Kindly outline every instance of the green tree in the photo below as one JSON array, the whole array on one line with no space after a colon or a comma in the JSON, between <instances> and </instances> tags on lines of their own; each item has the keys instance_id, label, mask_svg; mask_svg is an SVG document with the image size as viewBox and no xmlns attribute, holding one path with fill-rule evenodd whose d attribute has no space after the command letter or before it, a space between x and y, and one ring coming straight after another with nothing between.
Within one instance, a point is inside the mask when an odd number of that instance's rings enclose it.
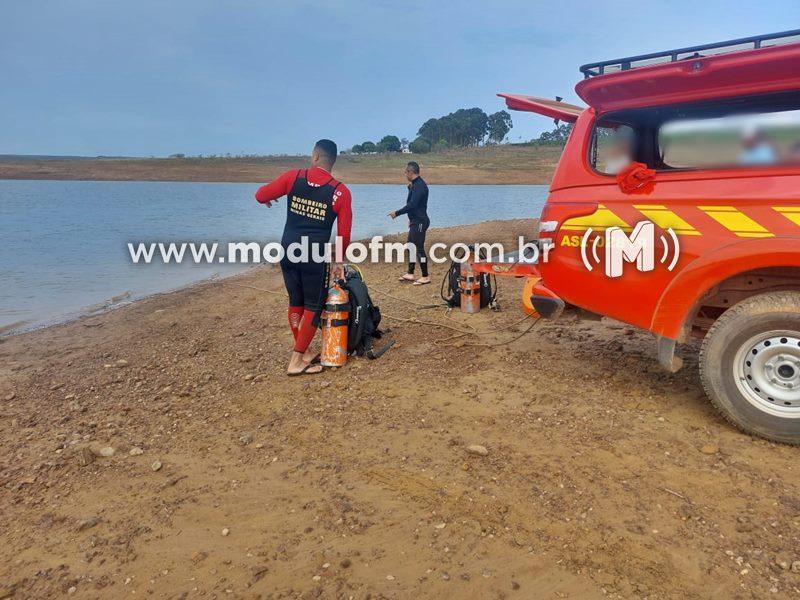
<instances>
[{"instance_id":1,"label":"green tree","mask_svg":"<svg viewBox=\"0 0 800 600\"><path fill-rule=\"evenodd\" d=\"M423 154L427 153L431 151L431 144L429 140L422 137L418 137L409 144L409 149L412 153L417 154Z\"/></svg>"},{"instance_id":2,"label":"green tree","mask_svg":"<svg viewBox=\"0 0 800 600\"><path fill-rule=\"evenodd\" d=\"M542 144L561 145L565 144L569 136L573 126L571 123L559 124L551 131L543 132L536 141L537 142Z\"/></svg>"},{"instance_id":3,"label":"green tree","mask_svg":"<svg viewBox=\"0 0 800 600\"><path fill-rule=\"evenodd\" d=\"M488 117L488 140L495 143L501 143L513 126L511 116L507 111L502 110L493 114Z\"/></svg>"},{"instance_id":4,"label":"green tree","mask_svg":"<svg viewBox=\"0 0 800 600\"><path fill-rule=\"evenodd\" d=\"M441 139L435 143L431 149L435 152L441 152L446 150L450 148L450 144L444 139Z\"/></svg>"},{"instance_id":5,"label":"green tree","mask_svg":"<svg viewBox=\"0 0 800 600\"><path fill-rule=\"evenodd\" d=\"M351 153L356 154L362 154L363 152L363 148L361 144L354 144L351 149Z\"/></svg>"},{"instance_id":6,"label":"green tree","mask_svg":"<svg viewBox=\"0 0 800 600\"><path fill-rule=\"evenodd\" d=\"M418 139L422 138L430 142L434 142L440 139L441 135L441 128L440 119L432 118L425 121L418 131Z\"/></svg>"},{"instance_id":7,"label":"green tree","mask_svg":"<svg viewBox=\"0 0 800 600\"><path fill-rule=\"evenodd\" d=\"M401 144L400 140L397 136L391 135L387 135L382 138L377 144L377 148L379 152L399 152L401 149Z\"/></svg>"},{"instance_id":8,"label":"green tree","mask_svg":"<svg viewBox=\"0 0 800 600\"><path fill-rule=\"evenodd\" d=\"M370 141L366 141L361 144L363 154L364 153L373 153L377 152L377 145Z\"/></svg>"},{"instance_id":9,"label":"green tree","mask_svg":"<svg viewBox=\"0 0 800 600\"><path fill-rule=\"evenodd\" d=\"M435 148L459 147L476 146L483 142L486 136L488 128L488 117L482 109L477 108L461 109L439 118L428 119L419 129L418 136L429 140Z\"/></svg>"}]
</instances>

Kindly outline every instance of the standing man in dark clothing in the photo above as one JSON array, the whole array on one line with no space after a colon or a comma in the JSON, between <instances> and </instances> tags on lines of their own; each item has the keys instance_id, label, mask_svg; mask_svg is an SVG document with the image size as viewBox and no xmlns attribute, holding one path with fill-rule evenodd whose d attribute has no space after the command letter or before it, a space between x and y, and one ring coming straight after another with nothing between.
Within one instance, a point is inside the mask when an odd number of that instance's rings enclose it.
<instances>
[{"instance_id":1,"label":"standing man in dark clothing","mask_svg":"<svg viewBox=\"0 0 800 600\"><path fill-rule=\"evenodd\" d=\"M285 253L293 243L303 243L304 238L309 244L324 245L330 240L333 224L337 222L337 257L343 257L350 241L352 220L351 195L347 187L330 175L337 156L337 146L333 141L324 139L317 142L312 152L311 169L296 169L288 171L272 182L259 188L256 193L256 200L268 207L280 197L287 196L287 216L281 243ZM318 328L320 312L326 296L330 267L324 260L315 260L313 250L305 263L289 261L288 251L281 262L284 281L289 298L288 319L295 341L292 355L287 368L288 375L312 374L323 370L318 358L309 348ZM341 264L336 264L333 269L333 278L341 277ZM321 251L316 256L324 256Z\"/></svg>"},{"instance_id":2,"label":"standing man in dark clothing","mask_svg":"<svg viewBox=\"0 0 800 600\"><path fill-rule=\"evenodd\" d=\"M412 281L414 285L425 285L431 282L428 272L427 258L424 247L426 234L430 224L430 220L427 213L427 208L429 192L427 185L420 175L420 168L417 162L408 162L405 172L408 182L408 193L406 205L402 208L388 214L394 219L403 214L407 214L409 219L409 229L407 241L415 247L417 260L420 264L421 278L415 278L414 274L415 268L415 263L413 259L409 261L407 273L400 277L400 281Z\"/></svg>"}]
</instances>

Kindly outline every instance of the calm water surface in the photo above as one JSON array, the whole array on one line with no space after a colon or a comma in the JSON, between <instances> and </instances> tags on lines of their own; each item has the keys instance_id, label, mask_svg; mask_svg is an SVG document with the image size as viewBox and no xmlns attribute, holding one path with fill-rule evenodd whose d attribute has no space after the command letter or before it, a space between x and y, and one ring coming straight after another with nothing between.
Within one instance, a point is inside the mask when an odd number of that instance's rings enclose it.
<instances>
[{"instance_id":1,"label":"calm water surface","mask_svg":"<svg viewBox=\"0 0 800 600\"><path fill-rule=\"evenodd\" d=\"M217 275L229 275L248 268L241 265L132 265L126 243L141 241L182 242L274 241L279 240L286 212L283 201L269 210L253 201L254 184L150 182L0 181L0 329L19 322L30 326L66 320L123 294L127 300L171 290ZM469 224L492 219L537 218L547 194L547 186L432 185L429 208L433 228ZM351 185L354 205L354 239L403 231L405 220L392 221L385 214L404 205L407 189L402 185Z\"/></svg>"}]
</instances>

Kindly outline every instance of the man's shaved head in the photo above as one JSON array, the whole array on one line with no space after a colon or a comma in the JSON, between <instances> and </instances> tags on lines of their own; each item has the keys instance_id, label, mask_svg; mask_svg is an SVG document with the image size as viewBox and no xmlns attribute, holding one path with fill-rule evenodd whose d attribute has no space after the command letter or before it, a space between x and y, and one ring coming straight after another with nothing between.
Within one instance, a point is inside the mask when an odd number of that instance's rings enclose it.
<instances>
[{"instance_id":1,"label":"man's shaved head","mask_svg":"<svg viewBox=\"0 0 800 600\"><path fill-rule=\"evenodd\" d=\"M312 152L312 162L328 170L335 164L338 152L338 149L336 143L328 139L321 139L316 143Z\"/></svg>"}]
</instances>

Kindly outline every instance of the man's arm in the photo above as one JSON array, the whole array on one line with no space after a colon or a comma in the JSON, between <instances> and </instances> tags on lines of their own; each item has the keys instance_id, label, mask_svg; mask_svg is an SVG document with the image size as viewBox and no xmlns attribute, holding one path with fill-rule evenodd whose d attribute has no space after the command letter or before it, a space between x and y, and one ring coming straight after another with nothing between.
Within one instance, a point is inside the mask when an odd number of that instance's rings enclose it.
<instances>
[{"instance_id":1,"label":"man's arm","mask_svg":"<svg viewBox=\"0 0 800 600\"><path fill-rule=\"evenodd\" d=\"M283 196L287 195L291 190L297 175L297 170L292 170L284 173L272 182L262 186L256 191L255 196L256 200L260 203L265 204L270 207L272 202Z\"/></svg>"},{"instance_id":2,"label":"man's arm","mask_svg":"<svg viewBox=\"0 0 800 600\"><path fill-rule=\"evenodd\" d=\"M352 200L350 190L341 184L337 189L334 198L333 209L337 216L337 246L335 256L338 262L342 262L346 251L350 243L351 238L352 220Z\"/></svg>"},{"instance_id":3,"label":"man's arm","mask_svg":"<svg viewBox=\"0 0 800 600\"><path fill-rule=\"evenodd\" d=\"M420 198L419 190L417 187L409 185L409 192L406 205L402 208L389 214L395 218L400 215L407 214L409 211L414 209L418 206Z\"/></svg>"}]
</instances>

